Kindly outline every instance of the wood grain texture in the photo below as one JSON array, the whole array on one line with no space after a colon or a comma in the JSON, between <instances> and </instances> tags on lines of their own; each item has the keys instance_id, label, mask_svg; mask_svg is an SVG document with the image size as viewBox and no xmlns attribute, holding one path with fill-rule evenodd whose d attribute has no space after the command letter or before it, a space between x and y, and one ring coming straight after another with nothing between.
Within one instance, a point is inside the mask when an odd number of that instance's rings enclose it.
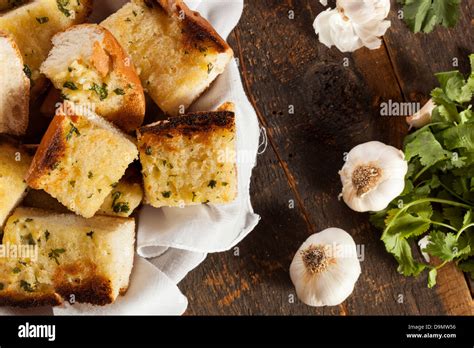
<instances>
[{"instance_id":1,"label":"wood grain texture","mask_svg":"<svg viewBox=\"0 0 474 348\"><path fill-rule=\"evenodd\" d=\"M399 32L387 37L386 46L374 51L362 49L353 54L342 54L335 48L329 49L319 43L312 27L313 20L323 8L316 0L260 0L247 1L241 21L229 40L240 61L241 72L246 91L258 114L261 124L267 128L270 147L258 160L258 165L254 172L251 191L254 208L262 217L260 224L236 249L225 253L213 254L181 283L180 287L189 299L188 314L240 314L365 315L370 314L393 315L454 313L453 308L464 309L469 300L464 293L428 289L426 275L415 278L405 278L397 273L395 261L385 250L378 231L369 224L367 215L353 212L337 199L341 186L338 173L343 164L344 153L360 143L376 139L399 147L408 129L402 117L380 117L380 105L384 100L402 101L417 86L432 85L418 91L417 96L432 90L434 65L411 76L401 67L412 53L405 42L394 37L402 33L407 41L411 34L398 19L392 19L392 26ZM351 297L340 306L327 308L311 308L294 299L295 293L288 274L289 264L300 244L311 234L328 227L339 227L347 230L365 250L361 276ZM439 282L449 282L460 277L447 269L445 279L442 274ZM467 41L459 34L451 34L450 42L457 40L463 46ZM425 54L417 52L419 60L423 60ZM446 304L447 298L454 300Z\"/></svg>"}]
</instances>

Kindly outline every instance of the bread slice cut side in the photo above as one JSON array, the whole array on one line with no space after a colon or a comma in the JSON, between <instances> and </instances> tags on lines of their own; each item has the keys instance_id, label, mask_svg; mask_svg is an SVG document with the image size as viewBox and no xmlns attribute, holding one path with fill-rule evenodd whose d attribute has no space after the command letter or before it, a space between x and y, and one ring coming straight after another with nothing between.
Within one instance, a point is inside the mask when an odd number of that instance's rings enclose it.
<instances>
[{"instance_id":1,"label":"bread slice cut side","mask_svg":"<svg viewBox=\"0 0 474 348\"><path fill-rule=\"evenodd\" d=\"M24 307L42 305L56 305L73 295L76 302L82 302L100 305L112 303L118 295L126 291L133 265L135 233L135 223L133 219L116 218L101 216L86 220L73 214L59 214L43 210L28 208L18 208L8 220L3 239L3 245L28 247L14 257L0 258L0 305L20 306Z\"/></svg>"},{"instance_id":2,"label":"bread slice cut side","mask_svg":"<svg viewBox=\"0 0 474 348\"><path fill-rule=\"evenodd\" d=\"M141 203L143 199L143 191L141 181L141 176L137 178L133 174L133 176L128 175L129 171L127 169L125 176L115 185L110 193L105 199L102 205L96 215L101 215L123 217L129 217ZM69 213L69 210L57 200L43 190L29 190L22 203L23 207L24 206L53 211L59 213Z\"/></svg>"},{"instance_id":3,"label":"bread slice cut side","mask_svg":"<svg viewBox=\"0 0 474 348\"><path fill-rule=\"evenodd\" d=\"M30 165L32 159L30 155L21 148L15 145L6 139L0 138L0 229L2 228L7 218L13 210L21 201L26 194L27 185L24 179Z\"/></svg>"},{"instance_id":4,"label":"bread slice cut side","mask_svg":"<svg viewBox=\"0 0 474 348\"><path fill-rule=\"evenodd\" d=\"M144 88L159 107L166 113L170 115L177 115L184 112L208 87L217 76L223 72L226 66L233 56L232 49L218 34L207 21L196 12L192 11L181 1L133 0L101 23L103 24L117 39L131 57L139 73Z\"/></svg>"},{"instance_id":5,"label":"bread slice cut side","mask_svg":"<svg viewBox=\"0 0 474 348\"><path fill-rule=\"evenodd\" d=\"M205 203L221 204L233 201L237 194L236 143L235 119L232 103L227 103L217 111L194 113L175 117L143 127L139 130L138 143L144 183L146 202L154 207L195 205Z\"/></svg>"},{"instance_id":6,"label":"bread slice cut side","mask_svg":"<svg viewBox=\"0 0 474 348\"><path fill-rule=\"evenodd\" d=\"M91 12L93 0L82 0L78 1L74 0L67 1L47 0L33 0L21 6L5 12L0 13L0 30L6 32L11 36L18 46L23 57L25 68L32 81L31 87L32 89L31 94L33 98L41 93L47 85L46 80L39 70L41 64L46 58L52 46L51 39L57 33L62 31L75 24L83 23Z\"/></svg>"},{"instance_id":7,"label":"bread slice cut side","mask_svg":"<svg viewBox=\"0 0 474 348\"><path fill-rule=\"evenodd\" d=\"M124 174L127 168L138 156L138 151L132 139L110 123L83 107L67 102L58 110L40 144L26 178L28 185L35 189L41 189L47 192L72 211L87 218L92 217L100 208L106 198Z\"/></svg>"},{"instance_id":8,"label":"bread slice cut side","mask_svg":"<svg viewBox=\"0 0 474 348\"><path fill-rule=\"evenodd\" d=\"M5 33L0 31L0 74L1 78L0 91L0 133L5 133L15 135L23 135L26 131L28 124L30 87L30 81L24 72L23 58L16 43Z\"/></svg>"},{"instance_id":9,"label":"bread slice cut side","mask_svg":"<svg viewBox=\"0 0 474 348\"><path fill-rule=\"evenodd\" d=\"M131 61L115 38L107 29L95 24L84 24L71 27L53 37L53 47L47 59L41 66L41 72L45 74L61 92L63 98L77 104L87 105L97 113L127 132L133 131L142 124L145 112L145 97L139 78Z\"/></svg>"}]
</instances>

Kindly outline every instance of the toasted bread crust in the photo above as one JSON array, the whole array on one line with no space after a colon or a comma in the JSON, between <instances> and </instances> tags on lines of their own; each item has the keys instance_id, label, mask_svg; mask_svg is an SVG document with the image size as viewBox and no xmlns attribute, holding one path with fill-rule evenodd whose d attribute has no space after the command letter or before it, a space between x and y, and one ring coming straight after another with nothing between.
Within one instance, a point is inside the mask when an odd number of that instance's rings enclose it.
<instances>
[{"instance_id":1,"label":"toasted bread crust","mask_svg":"<svg viewBox=\"0 0 474 348\"><path fill-rule=\"evenodd\" d=\"M188 6L181 0L155 0L170 16L175 15L184 15L184 17L181 21L183 30L185 44L189 47L195 47L197 44L202 43L210 44L218 53L228 52L232 52L232 50L225 40L217 33L210 23L197 12L190 10ZM146 1L146 3L150 3L152 1Z\"/></svg>"},{"instance_id":2,"label":"toasted bread crust","mask_svg":"<svg viewBox=\"0 0 474 348\"><path fill-rule=\"evenodd\" d=\"M182 0L144 0L145 5L150 8L158 7L164 11L170 16L179 16L183 32L183 43L190 48L197 48L200 43L205 43L213 47L217 53L233 52L231 48L227 43L216 31L209 22L196 11L192 11Z\"/></svg>"},{"instance_id":3,"label":"toasted bread crust","mask_svg":"<svg viewBox=\"0 0 474 348\"><path fill-rule=\"evenodd\" d=\"M61 296L55 293L43 294L40 295L36 294L27 295L23 295L17 292L9 291L0 291L0 306L7 306L25 308L37 307L48 306L57 306L63 303Z\"/></svg>"},{"instance_id":4,"label":"toasted bread crust","mask_svg":"<svg viewBox=\"0 0 474 348\"><path fill-rule=\"evenodd\" d=\"M88 278L82 280L78 284L68 283L63 281L55 286L55 292L47 293L25 293L24 296L21 292L9 291L0 291L0 306L8 306L24 308L47 306L54 306L61 305L64 299L69 299L72 294L76 302L93 304L102 306L113 303L114 299L112 293L112 288L109 280L102 276L93 275ZM126 288L121 290L121 294L126 293Z\"/></svg>"},{"instance_id":5,"label":"toasted bread crust","mask_svg":"<svg viewBox=\"0 0 474 348\"><path fill-rule=\"evenodd\" d=\"M233 132L235 125L234 120L235 114L231 111L217 111L213 112L202 112L192 113L181 116L171 117L166 121L160 121L149 126L141 127L139 131L141 135L150 134L158 136L164 136L169 137L175 134L179 134L190 135L194 133L207 133L212 131L216 128L227 129Z\"/></svg>"},{"instance_id":6,"label":"toasted bread crust","mask_svg":"<svg viewBox=\"0 0 474 348\"><path fill-rule=\"evenodd\" d=\"M108 304L113 303L114 299L112 293L112 288L109 280L104 277L96 275L86 279L77 284L67 283L63 283L56 286L56 292L66 299L73 295L76 301L82 303L88 303L102 306Z\"/></svg>"},{"instance_id":7,"label":"toasted bread crust","mask_svg":"<svg viewBox=\"0 0 474 348\"><path fill-rule=\"evenodd\" d=\"M40 189L37 180L54 168L55 164L58 163L64 154L66 145L61 125L64 116L60 115L56 115L53 119L44 136L37 150L25 179L29 186L33 188Z\"/></svg>"}]
</instances>

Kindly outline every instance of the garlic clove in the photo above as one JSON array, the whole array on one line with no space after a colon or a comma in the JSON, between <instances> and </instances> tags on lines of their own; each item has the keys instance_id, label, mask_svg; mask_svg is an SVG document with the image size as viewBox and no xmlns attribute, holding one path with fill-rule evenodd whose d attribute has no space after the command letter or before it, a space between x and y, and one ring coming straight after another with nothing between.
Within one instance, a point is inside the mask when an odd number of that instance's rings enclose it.
<instances>
[{"instance_id":1,"label":"garlic clove","mask_svg":"<svg viewBox=\"0 0 474 348\"><path fill-rule=\"evenodd\" d=\"M352 209L359 212L374 211L379 211L385 209L391 201L399 195L403 191L405 184L405 176L408 169L408 165L404 158L403 152L391 146L389 146L377 141L373 141L358 145L349 152L345 164L339 173L343 187L342 192L342 196L345 203Z\"/></svg>"},{"instance_id":2,"label":"garlic clove","mask_svg":"<svg viewBox=\"0 0 474 348\"><path fill-rule=\"evenodd\" d=\"M355 32L354 28L350 22L346 20L338 13L335 15L331 16L330 20L331 36L335 46L342 52L352 52L362 47L362 43L359 38Z\"/></svg>"},{"instance_id":3,"label":"garlic clove","mask_svg":"<svg viewBox=\"0 0 474 348\"><path fill-rule=\"evenodd\" d=\"M334 45L333 39L332 41L330 22L330 18L338 13L333 9L327 9L319 14L316 18L313 24L315 31L319 36L319 41L329 48Z\"/></svg>"},{"instance_id":4,"label":"garlic clove","mask_svg":"<svg viewBox=\"0 0 474 348\"><path fill-rule=\"evenodd\" d=\"M382 43L380 38L391 25L390 21L383 20L387 17L390 7L390 0L365 0L361 1L347 0L337 0L337 9L328 9L320 13L316 18L313 25L316 32L319 36L319 41L329 47L336 46L341 52L352 52L364 46L370 49L375 49L380 47Z\"/></svg>"},{"instance_id":5,"label":"garlic clove","mask_svg":"<svg viewBox=\"0 0 474 348\"><path fill-rule=\"evenodd\" d=\"M436 105L432 99L430 99L420 110L413 115L406 118L407 123L410 125L410 129L413 128L420 128L430 123L431 121L431 116L433 111L436 106Z\"/></svg>"},{"instance_id":6,"label":"garlic clove","mask_svg":"<svg viewBox=\"0 0 474 348\"><path fill-rule=\"evenodd\" d=\"M422 255L426 262L430 262L430 255L422 250L425 249L430 242L429 239L429 235L426 235L418 241L418 245L422 254Z\"/></svg>"},{"instance_id":7,"label":"garlic clove","mask_svg":"<svg viewBox=\"0 0 474 348\"><path fill-rule=\"evenodd\" d=\"M353 292L354 286L361 272L360 263L358 259L356 246L351 236L343 230L338 228L328 228L328 229L312 235L303 243L295 255L290 266L290 277L295 287L298 298L307 305L314 306L334 306L341 303Z\"/></svg>"}]
</instances>

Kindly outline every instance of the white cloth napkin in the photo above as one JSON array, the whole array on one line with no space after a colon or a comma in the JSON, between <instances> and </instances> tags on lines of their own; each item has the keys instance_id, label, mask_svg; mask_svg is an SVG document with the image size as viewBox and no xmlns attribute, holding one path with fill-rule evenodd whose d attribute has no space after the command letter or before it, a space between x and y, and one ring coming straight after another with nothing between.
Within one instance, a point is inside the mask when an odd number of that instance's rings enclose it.
<instances>
[{"instance_id":1,"label":"white cloth napkin","mask_svg":"<svg viewBox=\"0 0 474 348\"><path fill-rule=\"evenodd\" d=\"M61 307L38 309L34 311L20 311L9 308L0 308L0 314L10 315L21 314L49 314L53 311L55 315L180 315L186 310L187 300L176 285L193 269L205 259L208 253L228 250L241 241L257 224L260 217L253 212L249 192L252 170L256 163L256 158L259 142L259 126L256 114L245 94L236 61L233 60L224 72L211 87L192 107L193 111L206 111L213 110L226 101L234 102L236 109L237 139L237 149L239 192L236 201L227 205L207 205L179 208L164 208L158 209L148 206L143 207L138 220L137 253L128 291L125 296L120 296L114 304L101 307L81 304L65 305ZM237 24L243 11L243 0L190 0L186 2L191 9L199 11L208 20L225 39ZM99 22L118 9L128 1L120 0L102 0L95 2L95 8L91 22ZM149 262L143 258L152 258Z\"/></svg>"}]
</instances>

